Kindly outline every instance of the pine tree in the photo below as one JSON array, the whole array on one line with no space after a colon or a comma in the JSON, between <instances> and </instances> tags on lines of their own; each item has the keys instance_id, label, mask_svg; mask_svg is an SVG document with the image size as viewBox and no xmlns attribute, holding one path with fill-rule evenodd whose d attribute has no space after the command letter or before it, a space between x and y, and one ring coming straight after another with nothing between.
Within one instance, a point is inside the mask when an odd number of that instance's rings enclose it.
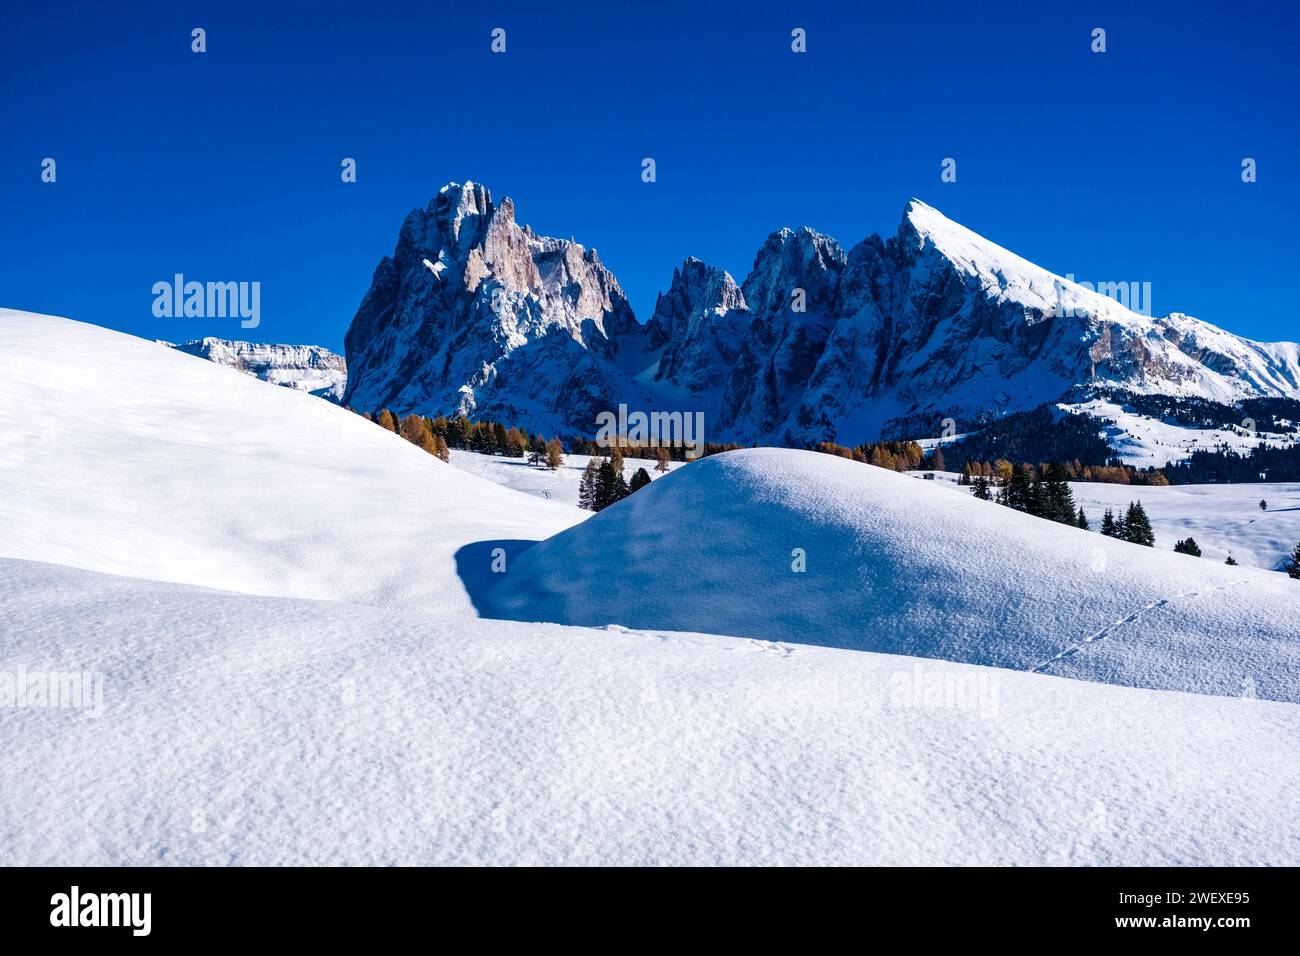
<instances>
[{"instance_id":1,"label":"pine tree","mask_svg":"<svg viewBox=\"0 0 1300 956\"><path fill-rule=\"evenodd\" d=\"M988 479L981 474L974 479L973 484L973 491L974 497L983 500L991 500L990 488Z\"/></svg>"},{"instance_id":2,"label":"pine tree","mask_svg":"<svg viewBox=\"0 0 1300 956\"><path fill-rule=\"evenodd\" d=\"M1116 520L1112 509L1108 508L1104 512L1100 531L1102 535L1113 537L1122 537L1122 529L1120 524Z\"/></svg>"},{"instance_id":3,"label":"pine tree","mask_svg":"<svg viewBox=\"0 0 1300 956\"><path fill-rule=\"evenodd\" d=\"M633 493L651 483L651 479L649 474L644 467L639 467L634 473L629 484L629 493Z\"/></svg>"},{"instance_id":4,"label":"pine tree","mask_svg":"<svg viewBox=\"0 0 1300 956\"><path fill-rule=\"evenodd\" d=\"M615 470L611 461L606 459L599 465L593 498L593 511L600 511L625 497L630 493L621 473Z\"/></svg>"},{"instance_id":5,"label":"pine tree","mask_svg":"<svg viewBox=\"0 0 1300 956\"><path fill-rule=\"evenodd\" d=\"M1006 504L1013 509L1029 513L1033 497L1032 481L1025 466L1017 464L1013 467L1010 478L1006 487Z\"/></svg>"},{"instance_id":6,"label":"pine tree","mask_svg":"<svg viewBox=\"0 0 1300 956\"><path fill-rule=\"evenodd\" d=\"M597 458L591 457L586 465L579 483L578 505L581 509L596 511L597 492L599 484L599 466Z\"/></svg>"},{"instance_id":7,"label":"pine tree","mask_svg":"<svg viewBox=\"0 0 1300 956\"><path fill-rule=\"evenodd\" d=\"M1065 524L1077 524L1078 516L1075 510L1073 496L1067 480L1065 467L1054 461L1048 465L1045 479L1042 484L1040 499L1040 516Z\"/></svg>"},{"instance_id":8,"label":"pine tree","mask_svg":"<svg viewBox=\"0 0 1300 956\"><path fill-rule=\"evenodd\" d=\"M541 435L535 435L531 441L529 446L528 463L535 466L539 466L543 464L547 456L547 444Z\"/></svg>"},{"instance_id":9,"label":"pine tree","mask_svg":"<svg viewBox=\"0 0 1300 956\"><path fill-rule=\"evenodd\" d=\"M1130 542L1153 548L1155 539L1150 523L1140 502L1130 504L1124 520L1124 539Z\"/></svg>"},{"instance_id":10,"label":"pine tree","mask_svg":"<svg viewBox=\"0 0 1300 956\"><path fill-rule=\"evenodd\" d=\"M1286 564L1286 570L1289 576L1293 579L1300 579L1300 543L1297 544Z\"/></svg>"},{"instance_id":11,"label":"pine tree","mask_svg":"<svg viewBox=\"0 0 1300 956\"><path fill-rule=\"evenodd\" d=\"M1194 538L1188 537L1189 538L1177 541L1174 547L1175 552L1194 556L1201 557L1202 553Z\"/></svg>"},{"instance_id":12,"label":"pine tree","mask_svg":"<svg viewBox=\"0 0 1300 956\"><path fill-rule=\"evenodd\" d=\"M1089 530L1090 526L1082 505L1078 509L1076 524L1078 528L1085 530Z\"/></svg>"},{"instance_id":13,"label":"pine tree","mask_svg":"<svg viewBox=\"0 0 1300 956\"><path fill-rule=\"evenodd\" d=\"M563 455L563 447L558 437L554 437L546 444L546 467L550 470L557 470L562 467L564 462Z\"/></svg>"}]
</instances>

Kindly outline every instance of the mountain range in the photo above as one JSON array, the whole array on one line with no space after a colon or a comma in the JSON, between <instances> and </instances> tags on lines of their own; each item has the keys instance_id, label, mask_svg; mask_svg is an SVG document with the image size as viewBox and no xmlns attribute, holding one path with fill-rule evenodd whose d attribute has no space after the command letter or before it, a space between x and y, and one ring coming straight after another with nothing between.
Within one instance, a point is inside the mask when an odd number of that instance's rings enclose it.
<instances>
[{"instance_id":1,"label":"mountain range","mask_svg":"<svg viewBox=\"0 0 1300 956\"><path fill-rule=\"evenodd\" d=\"M677 268L646 323L638 322L618 282L594 251L570 240L543 237L517 222L512 199L495 204L487 187L469 182L446 184L428 205L406 216L393 255L382 258L344 340L349 378L343 402L351 408L503 420L550 433L592 435L597 413L625 404L634 409L705 412L708 440L790 445L933 436L946 427L967 430L1001 415L1064 400L1083 387L1234 402L1253 397L1300 398L1300 345L1251 341L1179 312L1155 318L1028 262L913 198L893 237L870 236L849 249L809 227L779 229L766 237L744 281L693 257Z\"/></svg>"}]
</instances>

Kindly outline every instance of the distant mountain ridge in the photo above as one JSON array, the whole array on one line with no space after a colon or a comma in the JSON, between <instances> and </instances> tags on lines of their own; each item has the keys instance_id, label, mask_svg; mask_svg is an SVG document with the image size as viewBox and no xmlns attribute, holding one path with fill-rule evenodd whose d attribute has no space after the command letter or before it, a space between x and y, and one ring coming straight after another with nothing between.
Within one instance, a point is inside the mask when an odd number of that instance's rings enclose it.
<instances>
[{"instance_id":1,"label":"distant mountain ridge","mask_svg":"<svg viewBox=\"0 0 1300 956\"><path fill-rule=\"evenodd\" d=\"M321 346L265 344L206 337L182 343L163 343L175 349L237 370L271 383L309 392L334 402L340 402L346 387L347 370L344 358Z\"/></svg>"},{"instance_id":2,"label":"distant mountain ridge","mask_svg":"<svg viewBox=\"0 0 1300 956\"><path fill-rule=\"evenodd\" d=\"M495 206L486 187L472 183L445 185L427 207L406 217L393 255L382 259L345 339L350 376L344 402L353 407L507 420L549 432L591 435L597 413L625 403L634 408L705 412L709 440L798 446L827 440L844 443L938 434L947 418L964 428L999 415L1059 401L1080 385L1117 385L1135 393L1195 396L1225 403L1259 397L1300 398L1300 345L1254 342L1177 312L1154 319L1035 265L912 199L894 237L871 236L845 252L835 240L806 227L778 230L766 238L745 281L692 257L677 269L646 324L638 324L618 283L592 251L570 240L544 238L516 222L512 199Z\"/></svg>"}]
</instances>

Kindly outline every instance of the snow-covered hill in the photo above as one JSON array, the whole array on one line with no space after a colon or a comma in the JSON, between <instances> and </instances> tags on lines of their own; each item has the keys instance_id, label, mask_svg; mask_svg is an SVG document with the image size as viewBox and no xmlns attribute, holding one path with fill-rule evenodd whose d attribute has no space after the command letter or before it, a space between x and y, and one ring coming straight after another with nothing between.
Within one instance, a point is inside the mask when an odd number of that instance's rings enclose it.
<instances>
[{"instance_id":1,"label":"snow-covered hill","mask_svg":"<svg viewBox=\"0 0 1300 956\"><path fill-rule=\"evenodd\" d=\"M1300 705L1257 699L1290 696L1297 683L1288 579L1240 567L1226 588L1208 563L1101 541L1107 563L1094 571L1078 534L925 487L935 484L801 452L745 452L689 463L585 522L586 513L467 474L346 410L129 336L61 319L0 310L0 745L9 771L0 790L0 862L7 864L785 863L1288 864L1298 860ZM514 599L546 609L561 587L557 558L569 554L570 604L565 624L486 620L476 615L501 577ZM30 693L50 675L84 674L90 701L63 701ZM1035 673L1010 669L1061 650L1118 612L1089 645ZM1059 674L1209 691L1220 697L1065 680ZM811 646L820 641L863 647L865 632L893 654ZM673 632L612 626L659 614ZM933 650L1001 668L908 657ZM805 548L808 571L787 580L793 547Z\"/></svg>"},{"instance_id":2,"label":"snow-covered hill","mask_svg":"<svg viewBox=\"0 0 1300 956\"><path fill-rule=\"evenodd\" d=\"M165 343L178 350L241 371L268 382L309 392L335 402L342 400L346 384L346 364L342 357L320 346L265 344L226 340L208 337L177 344Z\"/></svg>"},{"instance_id":3,"label":"snow-covered hill","mask_svg":"<svg viewBox=\"0 0 1300 956\"><path fill-rule=\"evenodd\" d=\"M993 503L933 490L933 483L815 452L766 449L726 453L689 464L593 518L530 549L476 603L494 616L589 625L615 623L635 628L692 630L980 663L1144 687L1233 695L1248 686L1267 699L1300 700L1300 586L1282 576L1140 547L1022 514Z\"/></svg>"},{"instance_id":4,"label":"snow-covered hill","mask_svg":"<svg viewBox=\"0 0 1300 956\"><path fill-rule=\"evenodd\" d=\"M962 429L993 416L1063 400L1075 387L1110 385L1139 393L1202 397L1225 403L1251 397L1300 397L1300 344L1252 342L1180 313L1157 318L1141 315L1115 300L1039 267L913 199L894 237L871 236L845 253L835 240L806 227L776 230L764 242L744 283L697 259L685 260L645 326L638 325L615 279L591 251L568 240L546 239L516 224L510 198L497 206L481 183L451 184L406 219L393 257L382 260L346 338L352 380L346 401L358 409L497 418L531 429L592 435L596 413L618 407L704 412L710 440L798 446L828 439L851 445L880 437L911 438L936 435L949 417Z\"/></svg>"},{"instance_id":5,"label":"snow-covered hill","mask_svg":"<svg viewBox=\"0 0 1300 956\"><path fill-rule=\"evenodd\" d=\"M65 319L0 310L0 556L43 561L105 572L254 593L378 604L414 604L463 610L468 607L454 557L467 544L490 539L539 540L585 517L585 511L514 492L467 475L343 408L188 356L166 346Z\"/></svg>"},{"instance_id":6,"label":"snow-covered hill","mask_svg":"<svg viewBox=\"0 0 1300 956\"><path fill-rule=\"evenodd\" d=\"M7 784L0 788L0 862L7 864L261 865L266 864L1294 864L1300 857L1294 808L1300 795L1293 756L1300 748L1300 706L1139 690L943 662L690 634L660 634L445 618L420 611L238 595L0 559L0 646L4 668L83 668L103 675L103 715L95 720L73 710L5 709L0 729Z\"/></svg>"}]
</instances>

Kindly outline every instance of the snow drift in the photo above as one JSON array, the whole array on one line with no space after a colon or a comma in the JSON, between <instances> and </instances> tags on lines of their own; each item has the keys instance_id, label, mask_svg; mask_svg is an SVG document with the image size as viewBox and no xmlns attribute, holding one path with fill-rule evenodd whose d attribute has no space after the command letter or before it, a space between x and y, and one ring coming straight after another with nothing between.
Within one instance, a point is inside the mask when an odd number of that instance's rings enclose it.
<instances>
[{"instance_id":1,"label":"snow drift","mask_svg":"<svg viewBox=\"0 0 1300 956\"><path fill-rule=\"evenodd\" d=\"M486 538L538 540L581 519L585 512L515 492L452 468L392 433L307 393L278 387L150 341L61 318L0 309L0 554L104 572L263 594L470 611L452 557L463 545Z\"/></svg>"},{"instance_id":2,"label":"snow drift","mask_svg":"<svg viewBox=\"0 0 1300 956\"><path fill-rule=\"evenodd\" d=\"M707 632L977 663L1143 687L1300 700L1300 587L1283 577L1132 545L956 494L935 493L928 483L866 465L812 452L764 449L726 453L683 466L633 496L524 553L497 582L473 595L485 614L512 619Z\"/></svg>"},{"instance_id":3,"label":"snow drift","mask_svg":"<svg viewBox=\"0 0 1300 956\"><path fill-rule=\"evenodd\" d=\"M1299 794L1293 756L1300 747L1300 709L1294 705L1134 690L966 665L700 635L642 634L484 620L441 621L419 611L234 594L0 559L0 672L18 665L90 669L104 676L104 713L98 720L70 710L32 708L0 710L0 747L8 766L0 797L0 861L16 865L545 864L1294 864L1300 853L1294 810ZM936 681L976 682L986 691L973 708L916 691Z\"/></svg>"}]
</instances>

